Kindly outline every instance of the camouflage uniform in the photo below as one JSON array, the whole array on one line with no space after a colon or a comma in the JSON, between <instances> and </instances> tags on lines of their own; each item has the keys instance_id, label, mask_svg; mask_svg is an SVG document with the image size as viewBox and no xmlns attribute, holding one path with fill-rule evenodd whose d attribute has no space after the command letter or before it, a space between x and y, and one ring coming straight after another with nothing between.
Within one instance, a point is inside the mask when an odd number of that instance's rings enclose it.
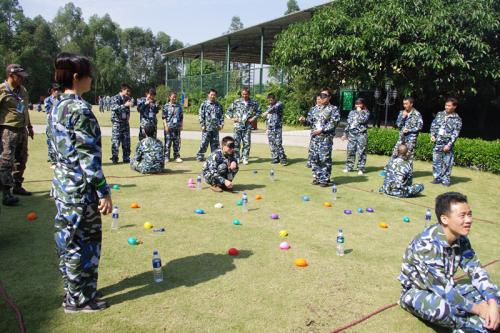
<instances>
[{"instance_id":1,"label":"camouflage uniform","mask_svg":"<svg viewBox=\"0 0 500 333\"><path fill-rule=\"evenodd\" d=\"M329 183L332 169L332 160L333 138L335 134L335 129L340 119L340 114L337 107L332 105L317 105L310 109L304 124L311 126L310 156L313 176L318 183L325 184ZM322 134L312 136L312 132L318 129L322 129Z\"/></svg>"},{"instance_id":2,"label":"camouflage uniform","mask_svg":"<svg viewBox=\"0 0 500 333\"><path fill-rule=\"evenodd\" d=\"M48 121L51 110L53 106L57 103L58 97L55 97L51 95L44 100L45 109L47 116L46 137L47 135L48 156L48 160L51 164L55 164L57 162L56 159L56 155L50 142L51 135L50 132L50 126Z\"/></svg>"},{"instance_id":3,"label":"camouflage uniform","mask_svg":"<svg viewBox=\"0 0 500 333\"><path fill-rule=\"evenodd\" d=\"M234 155L228 155L223 153L222 149L217 149L211 153L203 165L202 172L204 178L207 184L214 185L223 186L225 180L233 181L233 180L239 169L238 170L238 166L235 171L230 170L229 167L232 162L237 162Z\"/></svg>"},{"instance_id":4,"label":"camouflage uniform","mask_svg":"<svg viewBox=\"0 0 500 333\"><path fill-rule=\"evenodd\" d=\"M222 105L216 101L212 103L208 100L205 100L200 107L199 112L199 121L202 131L202 136L199 150L196 158L200 161L204 159L204 154L207 150L209 145L212 153L220 147L219 140L219 128L222 128L224 124L224 114Z\"/></svg>"},{"instance_id":5,"label":"camouflage uniform","mask_svg":"<svg viewBox=\"0 0 500 333\"><path fill-rule=\"evenodd\" d=\"M110 191L102 170L101 132L97 120L91 110L91 106L75 94L62 94L58 103L52 110L49 117L52 144L57 157L57 163L54 173L52 192L56 200L57 215L55 217L55 242L60 261L59 267L63 280L66 293L66 304L80 306L96 298L96 293L102 234L101 229L102 225L100 213L98 209L98 200L108 195Z\"/></svg>"},{"instance_id":6,"label":"camouflage uniform","mask_svg":"<svg viewBox=\"0 0 500 333\"><path fill-rule=\"evenodd\" d=\"M459 115L454 112L449 115L444 111L437 114L431 125L431 135L435 137L436 139L433 150L433 175L436 180L441 182L446 185L450 184L451 173L454 162L454 153L453 149L454 143L457 139L462 126L462 121ZM443 148L448 145L451 149L447 152L443 152Z\"/></svg>"},{"instance_id":7,"label":"camouflage uniform","mask_svg":"<svg viewBox=\"0 0 500 333\"><path fill-rule=\"evenodd\" d=\"M347 152L346 168L348 171L353 170L357 152L358 156L358 170L364 172L365 169L366 159L367 135L368 123L370 112L364 108L362 111L353 110L349 113L345 130L345 135L348 139Z\"/></svg>"},{"instance_id":8,"label":"camouflage uniform","mask_svg":"<svg viewBox=\"0 0 500 333\"><path fill-rule=\"evenodd\" d=\"M286 162L287 158L285 154L284 149L282 143L282 133L283 115L283 111L284 107L282 103L278 101L275 105L270 105L266 111L268 115L267 116L267 121L266 119L268 140L270 148L271 154L271 158L276 162Z\"/></svg>"},{"instance_id":9,"label":"camouflage uniform","mask_svg":"<svg viewBox=\"0 0 500 333\"><path fill-rule=\"evenodd\" d=\"M240 147L242 144L241 150L241 154L244 160L248 160L251 146L251 136L252 126L249 120L254 117L257 118L260 116L261 112L259 105L256 101L250 99L246 103L243 98L240 98L235 100L227 110L226 117L230 119L235 119L234 128L235 150L235 156L238 161L240 158Z\"/></svg>"},{"instance_id":10,"label":"camouflage uniform","mask_svg":"<svg viewBox=\"0 0 500 333\"><path fill-rule=\"evenodd\" d=\"M112 136L111 143L112 141L112 155L111 160L114 162L118 162L119 148L121 143L123 152L123 161L127 163L130 161L130 129L129 124L130 108L125 106L126 99L119 94L112 97L110 102L111 106Z\"/></svg>"},{"instance_id":11,"label":"camouflage uniform","mask_svg":"<svg viewBox=\"0 0 500 333\"><path fill-rule=\"evenodd\" d=\"M423 184L418 184L412 185L412 166L411 162L399 156L395 158L391 158L386 168L386 172L383 186L380 191L392 196L401 197L411 197L416 195L421 192L424 188Z\"/></svg>"},{"instance_id":12,"label":"camouflage uniform","mask_svg":"<svg viewBox=\"0 0 500 333\"><path fill-rule=\"evenodd\" d=\"M417 142L417 137L423 126L423 120L421 114L417 110L413 108L410 112L407 117L403 117L403 111L400 112L396 121L396 124L400 131L399 139L394 147L392 157L395 158L398 154L397 152L399 145L403 143L407 146L408 150L409 161L413 163L414 154ZM404 130L409 130L405 134Z\"/></svg>"},{"instance_id":13,"label":"camouflage uniform","mask_svg":"<svg viewBox=\"0 0 500 333\"><path fill-rule=\"evenodd\" d=\"M173 146L173 158L175 159L180 157L181 139L181 132L183 121L183 111L181 105L177 104L173 105L169 103L166 103L163 108L163 113L162 118L166 123L168 127L168 133L166 130L164 131L165 145L165 159L170 159L170 147Z\"/></svg>"},{"instance_id":14,"label":"camouflage uniform","mask_svg":"<svg viewBox=\"0 0 500 333\"><path fill-rule=\"evenodd\" d=\"M0 137L1 141L0 148L0 185L3 185L3 192L10 191L11 187L21 188L24 179L23 177L28 157L28 134L27 127L31 126L28 108L29 97L27 91L24 86L20 86L16 92L6 83L0 84Z\"/></svg>"},{"instance_id":15,"label":"camouflage uniform","mask_svg":"<svg viewBox=\"0 0 500 333\"><path fill-rule=\"evenodd\" d=\"M137 146L135 155L131 163L131 169L132 169L141 173L158 173L163 171L164 165L164 154L163 143L159 140L155 138L151 137L147 137L139 142Z\"/></svg>"},{"instance_id":16,"label":"camouflage uniform","mask_svg":"<svg viewBox=\"0 0 500 333\"><path fill-rule=\"evenodd\" d=\"M495 299L499 302L500 296L497 286L490 282L488 274L481 266L467 237L461 236L454 244L450 245L440 224L435 224L426 229L411 242L406 250L401 268L399 279L402 285L402 290L399 303L402 308L426 321L442 326L455 329L460 332L488 332L483 326L480 318L470 313L473 303ZM453 277L459 267L468 275L472 283L457 285Z\"/></svg>"},{"instance_id":17,"label":"camouflage uniform","mask_svg":"<svg viewBox=\"0 0 500 333\"><path fill-rule=\"evenodd\" d=\"M157 113L159 112L159 108L155 103L151 104L151 103L146 104L146 98L142 98L137 100L137 109L139 113L140 118L139 139L140 140L144 139L146 136L144 132L144 129L147 124L152 124L155 129L154 133L152 137L157 139Z\"/></svg>"}]
</instances>

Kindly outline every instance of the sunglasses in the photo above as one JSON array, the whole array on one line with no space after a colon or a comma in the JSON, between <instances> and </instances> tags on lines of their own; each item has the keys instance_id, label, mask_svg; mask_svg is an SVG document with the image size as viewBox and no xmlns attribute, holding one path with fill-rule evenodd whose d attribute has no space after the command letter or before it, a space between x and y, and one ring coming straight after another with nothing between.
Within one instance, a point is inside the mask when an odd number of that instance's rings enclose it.
<instances>
[{"instance_id":1,"label":"sunglasses","mask_svg":"<svg viewBox=\"0 0 500 333\"><path fill-rule=\"evenodd\" d=\"M326 98L330 97L330 95L325 93L321 93L318 95L322 98Z\"/></svg>"}]
</instances>

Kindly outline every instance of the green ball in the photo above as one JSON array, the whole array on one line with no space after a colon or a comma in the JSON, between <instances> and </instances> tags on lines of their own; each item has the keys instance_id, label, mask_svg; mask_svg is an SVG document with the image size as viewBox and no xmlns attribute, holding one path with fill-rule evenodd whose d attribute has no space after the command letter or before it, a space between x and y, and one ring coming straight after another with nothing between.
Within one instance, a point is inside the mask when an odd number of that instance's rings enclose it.
<instances>
[{"instance_id":1,"label":"green ball","mask_svg":"<svg viewBox=\"0 0 500 333\"><path fill-rule=\"evenodd\" d=\"M243 205L243 201L242 200L238 200L236 203L237 206L242 206Z\"/></svg>"},{"instance_id":2,"label":"green ball","mask_svg":"<svg viewBox=\"0 0 500 333\"><path fill-rule=\"evenodd\" d=\"M405 216L403 219L403 222L407 222L406 223L410 222L410 218Z\"/></svg>"}]
</instances>

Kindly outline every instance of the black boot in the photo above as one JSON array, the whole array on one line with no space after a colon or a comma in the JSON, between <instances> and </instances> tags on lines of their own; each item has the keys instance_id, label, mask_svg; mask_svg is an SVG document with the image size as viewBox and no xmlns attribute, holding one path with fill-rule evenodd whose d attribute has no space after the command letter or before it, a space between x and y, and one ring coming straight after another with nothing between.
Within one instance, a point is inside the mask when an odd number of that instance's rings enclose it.
<instances>
[{"instance_id":1,"label":"black boot","mask_svg":"<svg viewBox=\"0 0 500 333\"><path fill-rule=\"evenodd\" d=\"M3 205L8 206L15 206L19 201L19 199L11 194L10 190L4 190L3 193L3 199L2 201Z\"/></svg>"},{"instance_id":2,"label":"black boot","mask_svg":"<svg viewBox=\"0 0 500 333\"><path fill-rule=\"evenodd\" d=\"M15 186L12 191L13 194L27 196L31 196L32 194L32 193L26 190L20 185L19 186Z\"/></svg>"}]
</instances>

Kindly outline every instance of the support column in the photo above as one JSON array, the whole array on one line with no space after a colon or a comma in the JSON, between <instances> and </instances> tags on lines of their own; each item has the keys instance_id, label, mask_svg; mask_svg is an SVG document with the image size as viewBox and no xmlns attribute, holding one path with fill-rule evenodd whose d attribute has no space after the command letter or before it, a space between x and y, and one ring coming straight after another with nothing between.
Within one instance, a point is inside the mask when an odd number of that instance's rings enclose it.
<instances>
[{"instance_id":1,"label":"support column","mask_svg":"<svg viewBox=\"0 0 500 333\"><path fill-rule=\"evenodd\" d=\"M230 72L230 40L228 37L227 44L226 63L226 88L225 95L227 95L229 91Z\"/></svg>"},{"instance_id":2,"label":"support column","mask_svg":"<svg viewBox=\"0 0 500 333\"><path fill-rule=\"evenodd\" d=\"M166 65L165 74L165 87L168 92L168 73L169 65L168 56L165 60L165 67Z\"/></svg>"},{"instance_id":3,"label":"support column","mask_svg":"<svg viewBox=\"0 0 500 333\"><path fill-rule=\"evenodd\" d=\"M264 28L261 28L261 36L260 55L260 72L259 89L259 93L262 93L263 89L263 71L264 53Z\"/></svg>"},{"instance_id":4,"label":"support column","mask_svg":"<svg viewBox=\"0 0 500 333\"><path fill-rule=\"evenodd\" d=\"M203 45L201 46L200 63L200 88L202 95L203 93L203 68L204 56Z\"/></svg>"},{"instance_id":5,"label":"support column","mask_svg":"<svg viewBox=\"0 0 500 333\"><path fill-rule=\"evenodd\" d=\"M180 85L181 91L180 90L181 95L182 95L184 91L184 53L182 53L181 60L181 87Z\"/></svg>"}]
</instances>

